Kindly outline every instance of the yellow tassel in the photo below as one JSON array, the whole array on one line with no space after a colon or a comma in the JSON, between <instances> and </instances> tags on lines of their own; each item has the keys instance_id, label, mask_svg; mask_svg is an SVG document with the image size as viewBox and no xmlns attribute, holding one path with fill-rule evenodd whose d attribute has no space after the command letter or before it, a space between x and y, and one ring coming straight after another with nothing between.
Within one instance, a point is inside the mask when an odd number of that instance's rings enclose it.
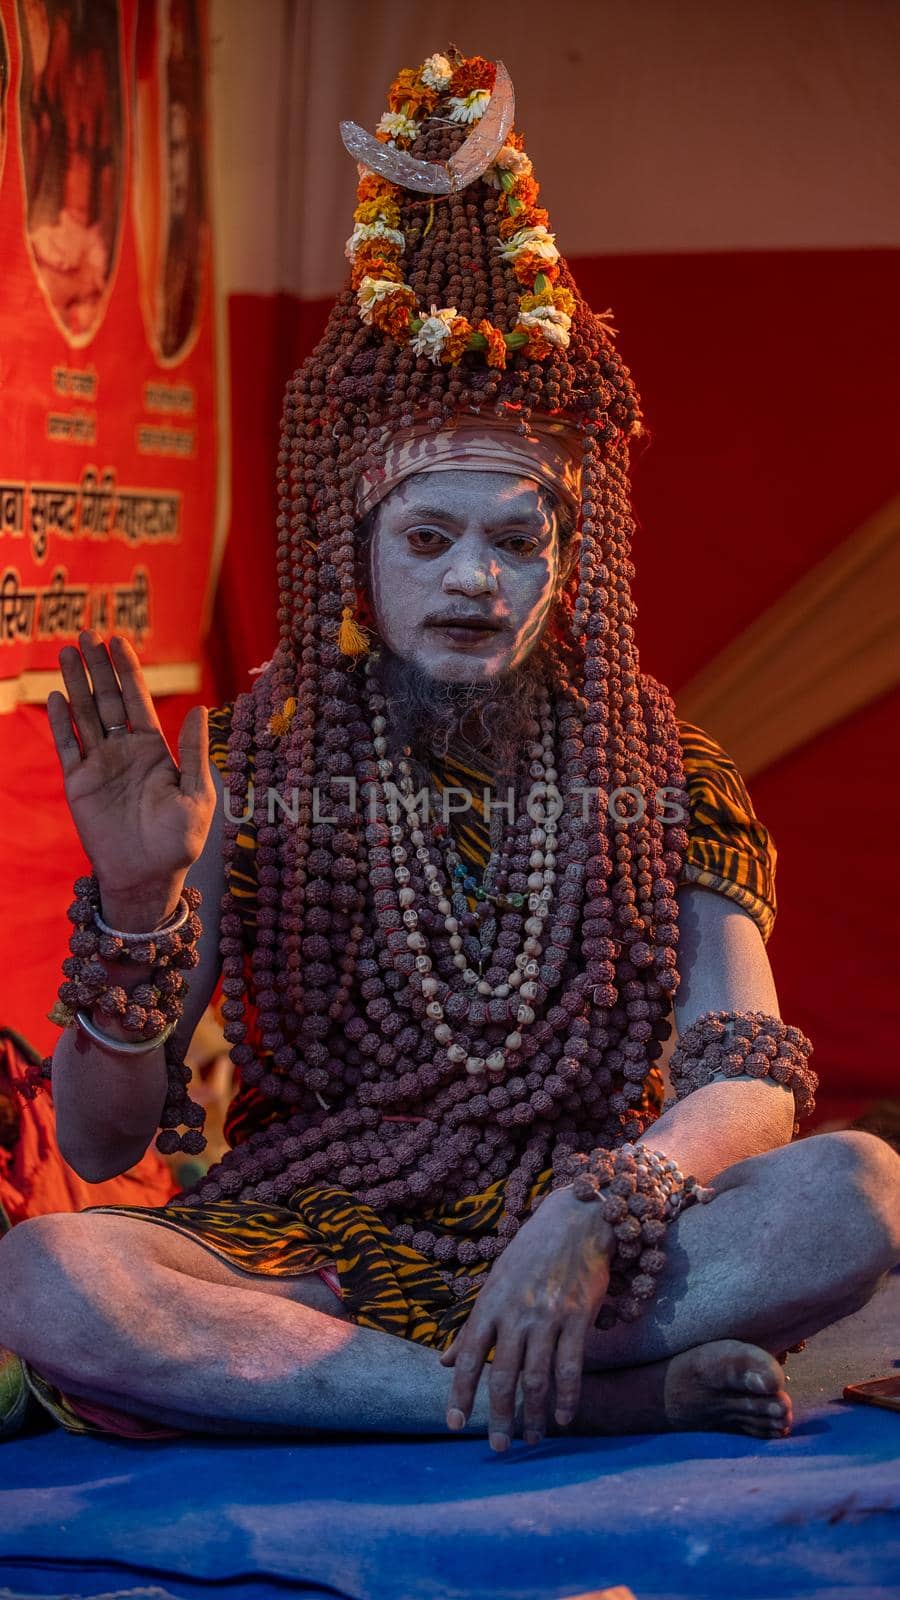
<instances>
[{"instance_id":1,"label":"yellow tassel","mask_svg":"<svg viewBox=\"0 0 900 1600\"><path fill-rule=\"evenodd\" d=\"M281 712L273 714L269 721L269 730L273 735L281 736L287 732L297 708L296 698L290 696L285 702Z\"/></svg>"},{"instance_id":2,"label":"yellow tassel","mask_svg":"<svg viewBox=\"0 0 900 1600\"><path fill-rule=\"evenodd\" d=\"M422 235L423 239L427 237L430 232L435 220L435 203L433 198L430 203L427 223Z\"/></svg>"},{"instance_id":3,"label":"yellow tassel","mask_svg":"<svg viewBox=\"0 0 900 1600\"><path fill-rule=\"evenodd\" d=\"M368 641L364 632L354 619L352 606L343 608L342 619L338 635L338 647L341 653L350 656L356 656L367 654L369 649Z\"/></svg>"}]
</instances>

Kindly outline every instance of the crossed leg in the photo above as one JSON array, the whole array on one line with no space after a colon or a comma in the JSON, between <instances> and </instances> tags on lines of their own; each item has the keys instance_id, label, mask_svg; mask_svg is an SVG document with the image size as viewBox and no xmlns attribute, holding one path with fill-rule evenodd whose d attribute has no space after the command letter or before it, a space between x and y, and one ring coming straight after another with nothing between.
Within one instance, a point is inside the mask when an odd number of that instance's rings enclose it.
<instances>
[{"instance_id":1,"label":"crossed leg","mask_svg":"<svg viewBox=\"0 0 900 1600\"><path fill-rule=\"evenodd\" d=\"M265 1279L238 1271L185 1236L139 1218L83 1213L53 1215L20 1224L0 1242L0 1340L63 1391L167 1425L209 1433L276 1434L350 1431L443 1434L450 1375L429 1348L351 1323L319 1278ZM873 1135L851 1132L816 1136L738 1163L716 1177L717 1199L707 1206L690 1208L669 1227L666 1265L653 1300L639 1322L592 1334L587 1347L581 1412L574 1429L590 1432L658 1431L673 1427L721 1427L780 1433L790 1413L774 1354L863 1305L900 1258L900 1157ZM469 1431L511 1431L515 1397L490 1393L489 1367L480 1382ZM749 1392L745 1375L756 1370L764 1387ZM763 1410L776 1402L782 1408L780 1425Z\"/></svg>"}]
</instances>

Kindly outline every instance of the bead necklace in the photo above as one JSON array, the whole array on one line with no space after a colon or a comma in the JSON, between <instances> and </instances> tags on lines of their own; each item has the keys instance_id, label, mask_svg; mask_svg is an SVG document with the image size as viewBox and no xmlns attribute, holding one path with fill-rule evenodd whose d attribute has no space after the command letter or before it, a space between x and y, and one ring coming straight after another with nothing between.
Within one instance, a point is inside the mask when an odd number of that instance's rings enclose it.
<instances>
[{"instance_id":1,"label":"bead necklace","mask_svg":"<svg viewBox=\"0 0 900 1600\"><path fill-rule=\"evenodd\" d=\"M437 1044L446 1047L449 1060L464 1065L471 1076L505 1073L509 1055L522 1049L522 1029L535 1021L535 1012L530 1002L536 998L543 929L550 910L556 876L556 819L547 818L545 801L557 777L553 754L554 722L548 693L542 689L539 708L540 741L529 745L531 790L530 809L536 824L530 836L534 846L530 859L528 915L523 924L524 939L506 983L490 986L470 964L452 902L452 889L431 857L418 809L411 765L405 754L396 764L388 757L386 701L375 685L370 672L376 658L368 658L365 669L378 778L389 815L398 801L408 826L408 838L441 919L462 985L493 998L506 998L512 991L518 1000L514 1027L500 1046L481 1056L454 1039L439 996L440 982L433 974L426 935L421 931L415 890L411 887L406 845L395 839L391 846L391 857L407 947L414 954L416 971L425 1001L425 1020Z\"/></svg>"},{"instance_id":2,"label":"bead necklace","mask_svg":"<svg viewBox=\"0 0 900 1600\"><path fill-rule=\"evenodd\" d=\"M523 893L504 893L494 885L498 882L505 885L514 832L512 825L505 840L501 808L492 809L490 821L490 855L482 870L480 884L473 869L462 860L445 822L434 823L433 831L443 853L450 890L452 910L460 925L464 952L479 975L478 993L490 994L490 987L483 982L482 975L485 962L491 960L498 927L497 913L521 909L527 901ZM440 809L444 797L431 785L430 804ZM475 911L470 908L470 898L476 901Z\"/></svg>"}]
</instances>

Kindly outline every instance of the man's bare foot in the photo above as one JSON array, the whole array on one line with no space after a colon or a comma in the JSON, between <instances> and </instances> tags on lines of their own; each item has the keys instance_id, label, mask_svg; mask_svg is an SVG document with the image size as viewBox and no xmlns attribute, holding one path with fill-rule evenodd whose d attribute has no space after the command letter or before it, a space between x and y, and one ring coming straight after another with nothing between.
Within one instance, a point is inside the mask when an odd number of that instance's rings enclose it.
<instances>
[{"instance_id":1,"label":"man's bare foot","mask_svg":"<svg viewBox=\"0 0 900 1600\"><path fill-rule=\"evenodd\" d=\"M737 1340L726 1339L703 1344L673 1356L665 1365L663 1400L668 1428L680 1430L706 1429L744 1432L760 1438L779 1438L789 1433L792 1421L792 1403L784 1387L784 1372L775 1357L760 1347Z\"/></svg>"},{"instance_id":2,"label":"man's bare foot","mask_svg":"<svg viewBox=\"0 0 900 1600\"><path fill-rule=\"evenodd\" d=\"M585 1372L576 1422L561 1428L551 1418L550 1433L615 1434L695 1430L736 1431L767 1439L781 1437L789 1433L792 1420L791 1400L784 1387L784 1373L776 1358L760 1347L734 1339L707 1342L666 1359L632 1368Z\"/></svg>"}]
</instances>

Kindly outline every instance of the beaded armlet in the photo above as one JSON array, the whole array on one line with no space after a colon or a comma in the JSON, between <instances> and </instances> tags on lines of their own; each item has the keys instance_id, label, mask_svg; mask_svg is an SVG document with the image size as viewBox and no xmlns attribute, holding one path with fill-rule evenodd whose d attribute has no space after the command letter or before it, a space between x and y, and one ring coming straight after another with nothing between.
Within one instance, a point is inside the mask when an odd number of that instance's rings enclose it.
<instances>
[{"instance_id":1,"label":"beaded armlet","mask_svg":"<svg viewBox=\"0 0 900 1600\"><path fill-rule=\"evenodd\" d=\"M611 1225L616 1243L611 1261L608 1296L597 1317L595 1326L607 1330L618 1321L631 1322L640 1315L643 1304L655 1293L656 1279L666 1263L662 1246L668 1224L690 1203L709 1203L715 1196L715 1190L701 1186L694 1177L684 1177L674 1160L644 1145L627 1142L613 1150L598 1148L588 1154L572 1153L567 1164L574 1194L580 1201L598 1201L604 1219Z\"/></svg>"},{"instance_id":2,"label":"beaded armlet","mask_svg":"<svg viewBox=\"0 0 900 1600\"><path fill-rule=\"evenodd\" d=\"M142 933L113 929L102 919L99 884L95 875L83 875L74 881L75 898L67 913L73 927L57 1000L48 1017L62 1027L78 1027L107 1050L137 1059L163 1045L167 1071L167 1092L155 1147L162 1153L198 1154L207 1146L202 1131L206 1111L189 1099L190 1070L170 1037L182 1013L185 982L181 971L198 965L197 943L203 927L196 913L203 897L196 887L184 887L176 912L160 926ZM129 991L109 981L106 961L151 966L150 976ZM18 1091L29 1099L51 1079L52 1055L29 1069ZM116 1019L133 1040L120 1040L104 1032L91 1012L96 1012L101 1022Z\"/></svg>"},{"instance_id":3,"label":"beaded armlet","mask_svg":"<svg viewBox=\"0 0 900 1600\"><path fill-rule=\"evenodd\" d=\"M814 1109L818 1076L807 1064L813 1048L811 1041L797 1028L763 1012L709 1011L697 1018L682 1034L668 1064L671 1082L677 1101L710 1082L716 1075L769 1077L793 1090L797 1115L792 1134L799 1132L799 1119L810 1115Z\"/></svg>"},{"instance_id":4,"label":"beaded armlet","mask_svg":"<svg viewBox=\"0 0 900 1600\"><path fill-rule=\"evenodd\" d=\"M661 1246L668 1223L688 1204L712 1200L716 1191L700 1186L694 1177L685 1178L672 1160L644 1146L626 1143L614 1151L598 1148L589 1155L573 1154L569 1159L569 1173L576 1198L597 1201L617 1240L611 1264L609 1294L595 1324L602 1329L635 1319L655 1289L655 1281L666 1261ZM798 1118L812 1113L818 1077L807 1065L813 1044L800 1030L762 1012L706 1012L683 1032L668 1064L677 1102L718 1075L770 1077L793 1090Z\"/></svg>"}]
</instances>

